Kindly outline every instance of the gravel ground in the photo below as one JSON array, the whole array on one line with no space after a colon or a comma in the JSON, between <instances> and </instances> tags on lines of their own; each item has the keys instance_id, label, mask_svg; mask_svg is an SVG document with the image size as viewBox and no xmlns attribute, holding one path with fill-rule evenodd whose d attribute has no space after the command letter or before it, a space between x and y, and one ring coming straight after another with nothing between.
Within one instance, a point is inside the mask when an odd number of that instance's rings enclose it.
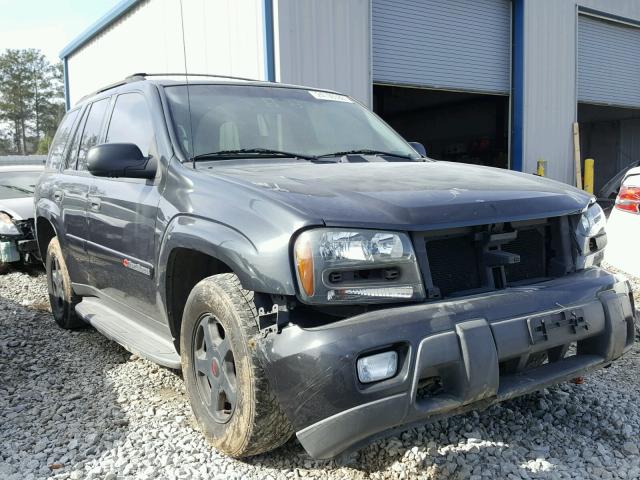
<instances>
[{"instance_id":1,"label":"gravel ground","mask_svg":"<svg viewBox=\"0 0 640 480\"><path fill-rule=\"evenodd\" d=\"M13 272L0 279L0 479L63 478L77 479L172 478L286 478L309 477L336 478L512 479L525 478L640 478L640 349L638 345L613 367L588 375L583 384L568 383L478 412L471 413L419 427L373 444L339 462L310 460L295 439L275 452L241 461L228 458L207 446L194 424L186 398L184 384L179 375L132 355L90 328L70 333L57 328L48 312L44 275ZM640 301L640 279L635 279L636 301Z\"/></svg>"}]
</instances>

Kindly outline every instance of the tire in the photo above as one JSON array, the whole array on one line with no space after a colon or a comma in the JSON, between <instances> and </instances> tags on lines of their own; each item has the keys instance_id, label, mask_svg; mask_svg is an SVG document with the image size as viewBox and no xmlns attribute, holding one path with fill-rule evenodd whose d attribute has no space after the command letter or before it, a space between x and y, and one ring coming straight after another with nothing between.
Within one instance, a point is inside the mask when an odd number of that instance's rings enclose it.
<instances>
[{"instance_id":1,"label":"tire","mask_svg":"<svg viewBox=\"0 0 640 480\"><path fill-rule=\"evenodd\" d=\"M58 239L55 236L48 245L45 264L49 297L52 314L57 324L64 329L75 329L87 325L76 315L75 306L81 299L75 295L71 287L71 282Z\"/></svg>"},{"instance_id":2,"label":"tire","mask_svg":"<svg viewBox=\"0 0 640 480\"><path fill-rule=\"evenodd\" d=\"M256 354L254 336L258 334L256 306L253 301L253 292L243 290L237 277L232 274L220 274L202 280L191 291L184 310L181 331L181 361L187 391L194 414L207 440L217 449L232 457L246 457L270 451L282 445L291 437L293 430L273 393Z\"/></svg>"}]
</instances>

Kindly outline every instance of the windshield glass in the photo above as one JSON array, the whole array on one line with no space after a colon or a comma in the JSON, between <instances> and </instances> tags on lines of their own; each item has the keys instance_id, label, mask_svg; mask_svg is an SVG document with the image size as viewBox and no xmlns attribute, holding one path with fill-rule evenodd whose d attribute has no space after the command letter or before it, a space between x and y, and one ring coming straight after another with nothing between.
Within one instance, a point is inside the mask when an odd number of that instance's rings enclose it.
<instances>
[{"instance_id":1,"label":"windshield glass","mask_svg":"<svg viewBox=\"0 0 640 480\"><path fill-rule=\"evenodd\" d=\"M0 172L0 199L8 199L30 197L34 195L35 187L41 174L41 171L12 171L10 172Z\"/></svg>"},{"instance_id":2,"label":"windshield glass","mask_svg":"<svg viewBox=\"0 0 640 480\"><path fill-rule=\"evenodd\" d=\"M190 85L187 97L187 86L170 86L165 88L173 119L176 134L183 149L190 158L214 152L262 149L315 157L340 152L364 150L386 152L415 159L420 157L400 136L372 113L346 96L311 90L302 89L237 85ZM241 156L257 156L244 152L235 152ZM191 104L191 123L189 119L188 97Z\"/></svg>"}]
</instances>

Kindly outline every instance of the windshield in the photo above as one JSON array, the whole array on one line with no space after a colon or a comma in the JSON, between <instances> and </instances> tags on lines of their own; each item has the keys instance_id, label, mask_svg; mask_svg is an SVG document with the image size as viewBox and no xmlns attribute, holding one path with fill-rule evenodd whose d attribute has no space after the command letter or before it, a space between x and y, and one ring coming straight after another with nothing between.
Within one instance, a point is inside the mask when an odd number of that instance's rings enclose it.
<instances>
[{"instance_id":1,"label":"windshield","mask_svg":"<svg viewBox=\"0 0 640 480\"><path fill-rule=\"evenodd\" d=\"M42 172L40 171L13 171L9 172L0 172L0 200L28 197L33 196L36 185Z\"/></svg>"},{"instance_id":2,"label":"windshield","mask_svg":"<svg viewBox=\"0 0 640 480\"><path fill-rule=\"evenodd\" d=\"M301 157L316 157L334 153L366 150L370 153L385 152L403 157L418 159L419 155L394 131L372 113L346 96L312 90L244 85L190 85L188 95L186 85L165 87L174 123L175 131L183 150L191 157L225 151L237 156L252 157L278 152L296 154ZM256 149L263 150L256 155L250 153ZM189 113L188 97L192 105Z\"/></svg>"}]
</instances>

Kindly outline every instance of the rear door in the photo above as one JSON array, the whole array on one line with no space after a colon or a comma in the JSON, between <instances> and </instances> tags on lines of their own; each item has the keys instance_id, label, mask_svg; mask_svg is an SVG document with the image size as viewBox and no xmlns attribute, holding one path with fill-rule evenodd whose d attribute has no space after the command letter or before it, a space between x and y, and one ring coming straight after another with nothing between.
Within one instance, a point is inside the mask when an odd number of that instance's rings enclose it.
<instances>
[{"instance_id":1,"label":"rear door","mask_svg":"<svg viewBox=\"0 0 640 480\"><path fill-rule=\"evenodd\" d=\"M92 176L85 170L86 156L89 149L102 139L105 116L109 102L109 97L95 101L86 107L82 118L74 136L64 162L59 188L54 193L54 197L61 203L61 216L63 224L68 266L71 278L74 283L86 284L90 282L89 260L86 249L86 242L88 238L88 230L87 211L89 188L92 182Z\"/></svg>"},{"instance_id":2,"label":"rear door","mask_svg":"<svg viewBox=\"0 0 640 480\"><path fill-rule=\"evenodd\" d=\"M89 200L89 239L88 246L95 273L95 285L103 297L116 301L151 317L158 317L155 307L156 291L153 279L154 275L155 229L159 200L158 183L154 180L119 178L94 177ZM150 109L143 93L135 91L117 95L106 133L105 143L132 143L137 145L145 156L157 156Z\"/></svg>"}]
</instances>

